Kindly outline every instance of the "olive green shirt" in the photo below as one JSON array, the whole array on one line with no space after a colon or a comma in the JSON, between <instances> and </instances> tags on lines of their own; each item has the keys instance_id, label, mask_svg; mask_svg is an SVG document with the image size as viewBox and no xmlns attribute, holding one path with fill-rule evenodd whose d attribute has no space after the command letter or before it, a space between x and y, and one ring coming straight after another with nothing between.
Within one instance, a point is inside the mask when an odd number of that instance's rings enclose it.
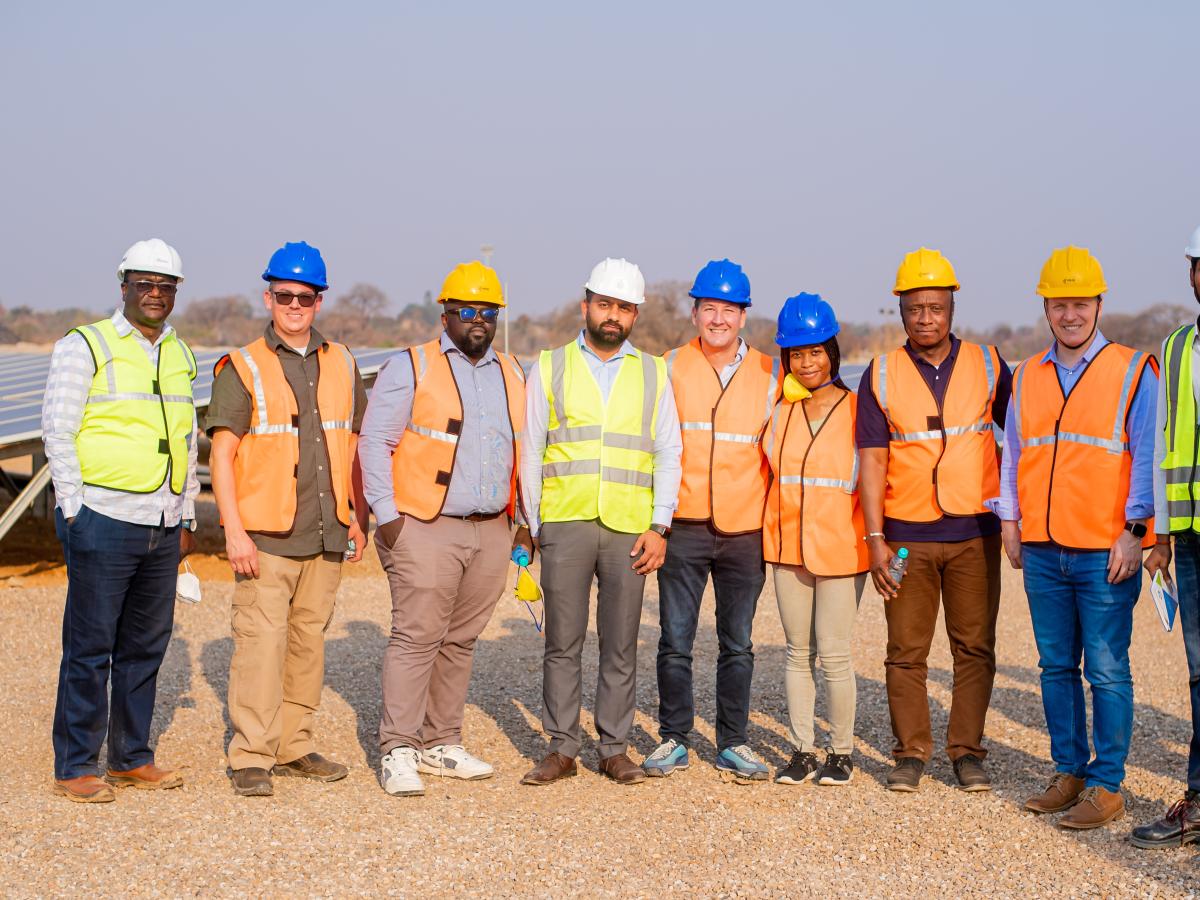
<instances>
[{"instance_id":1,"label":"olive green shirt","mask_svg":"<svg viewBox=\"0 0 1200 900\"><path fill-rule=\"evenodd\" d=\"M260 551L283 557L304 557L322 553L344 553L348 548L348 528L338 520L327 449L324 441L317 401L319 362L317 351L328 343L314 328L304 354L292 349L277 336L272 324L267 324L264 335L267 345L277 354L286 379L296 398L298 411L299 460L296 472L297 507L292 529L287 533L250 532L250 536ZM226 365L216 377L205 419L205 429L210 438L217 428L226 428L241 438L250 430L253 407L251 394L232 365ZM352 430L358 434L367 403L366 390L355 366L355 394ZM291 473L281 472L281 477L288 477Z\"/></svg>"}]
</instances>

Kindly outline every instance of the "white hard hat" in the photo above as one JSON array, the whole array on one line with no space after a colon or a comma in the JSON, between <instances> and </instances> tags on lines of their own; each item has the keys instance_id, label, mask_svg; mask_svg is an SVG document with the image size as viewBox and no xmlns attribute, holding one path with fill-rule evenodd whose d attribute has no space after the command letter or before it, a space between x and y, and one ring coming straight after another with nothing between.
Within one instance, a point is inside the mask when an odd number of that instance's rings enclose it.
<instances>
[{"instance_id":1,"label":"white hard hat","mask_svg":"<svg viewBox=\"0 0 1200 900\"><path fill-rule=\"evenodd\" d=\"M606 258L593 268L589 279L584 287L591 292L634 304L642 304L645 299L645 280L638 266L624 259Z\"/></svg>"},{"instance_id":2,"label":"white hard hat","mask_svg":"<svg viewBox=\"0 0 1200 900\"><path fill-rule=\"evenodd\" d=\"M1186 257L1190 259L1196 259L1200 258L1200 226L1192 234L1188 245L1185 251Z\"/></svg>"},{"instance_id":3,"label":"white hard hat","mask_svg":"<svg viewBox=\"0 0 1200 900\"><path fill-rule=\"evenodd\" d=\"M175 277L180 283L184 280L180 255L174 248L161 239L154 238L135 242L125 253L117 271L118 279L124 281L126 271L139 271L165 275Z\"/></svg>"}]
</instances>

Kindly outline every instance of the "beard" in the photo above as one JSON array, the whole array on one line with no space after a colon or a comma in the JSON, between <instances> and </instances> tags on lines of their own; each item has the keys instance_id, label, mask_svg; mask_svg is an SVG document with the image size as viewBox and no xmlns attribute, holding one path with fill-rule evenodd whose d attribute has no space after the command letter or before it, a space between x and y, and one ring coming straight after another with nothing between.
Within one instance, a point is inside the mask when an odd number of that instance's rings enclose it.
<instances>
[{"instance_id":1,"label":"beard","mask_svg":"<svg viewBox=\"0 0 1200 900\"><path fill-rule=\"evenodd\" d=\"M606 321L594 324L589 320L586 325L588 335L597 346L608 348L620 347L628 337L629 331L625 329L618 322Z\"/></svg>"}]
</instances>

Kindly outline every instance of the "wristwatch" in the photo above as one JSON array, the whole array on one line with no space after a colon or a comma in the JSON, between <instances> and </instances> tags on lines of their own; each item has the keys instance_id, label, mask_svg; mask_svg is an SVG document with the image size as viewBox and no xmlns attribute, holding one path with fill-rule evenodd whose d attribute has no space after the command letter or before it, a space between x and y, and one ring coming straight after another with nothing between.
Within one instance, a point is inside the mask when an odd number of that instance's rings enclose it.
<instances>
[{"instance_id":1,"label":"wristwatch","mask_svg":"<svg viewBox=\"0 0 1200 900\"><path fill-rule=\"evenodd\" d=\"M1137 523L1126 521L1124 529L1136 538L1141 539L1147 534L1147 526L1143 523Z\"/></svg>"},{"instance_id":2,"label":"wristwatch","mask_svg":"<svg viewBox=\"0 0 1200 900\"><path fill-rule=\"evenodd\" d=\"M652 524L649 530L653 531L665 539L669 537L671 530L669 526L656 524Z\"/></svg>"}]
</instances>

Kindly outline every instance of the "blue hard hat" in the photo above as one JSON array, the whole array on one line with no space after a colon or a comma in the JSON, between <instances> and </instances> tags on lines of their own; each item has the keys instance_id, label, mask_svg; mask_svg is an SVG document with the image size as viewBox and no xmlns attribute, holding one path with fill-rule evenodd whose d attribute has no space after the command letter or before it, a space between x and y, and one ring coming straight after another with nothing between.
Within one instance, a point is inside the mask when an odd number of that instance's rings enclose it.
<instances>
[{"instance_id":1,"label":"blue hard hat","mask_svg":"<svg viewBox=\"0 0 1200 900\"><path fill-rule=\"evenodd\" d=\"M726 259L709 261L697 275L689 296L695 299L715 299L733 303L746 307L751 306L750 281L740 265Z\"/></svg>"},{"instance_id":2,"label":"blue hard hat","mask_svg":"<svg viewBox=\"0 0 1200 900\"><path fill-rule=\"evenodd\" d=\"M785 348L820 344L839 333L840 327L832 307L817 294L801 293L786 300L779 314L776 339L777 345Z\"/></svg>"},{"instance_id":3,"label":"blue hard hat","mask_svg":"<svg viewBox=\"0 0 1200 900\"><path fill-rule=\"evenodd\" d=\"M307 284L322 291L328 288L326 266L319 250L303 241L287 243L273 254L261 278L266 281L295 281Z\"/></svg>"}]
</instances>

